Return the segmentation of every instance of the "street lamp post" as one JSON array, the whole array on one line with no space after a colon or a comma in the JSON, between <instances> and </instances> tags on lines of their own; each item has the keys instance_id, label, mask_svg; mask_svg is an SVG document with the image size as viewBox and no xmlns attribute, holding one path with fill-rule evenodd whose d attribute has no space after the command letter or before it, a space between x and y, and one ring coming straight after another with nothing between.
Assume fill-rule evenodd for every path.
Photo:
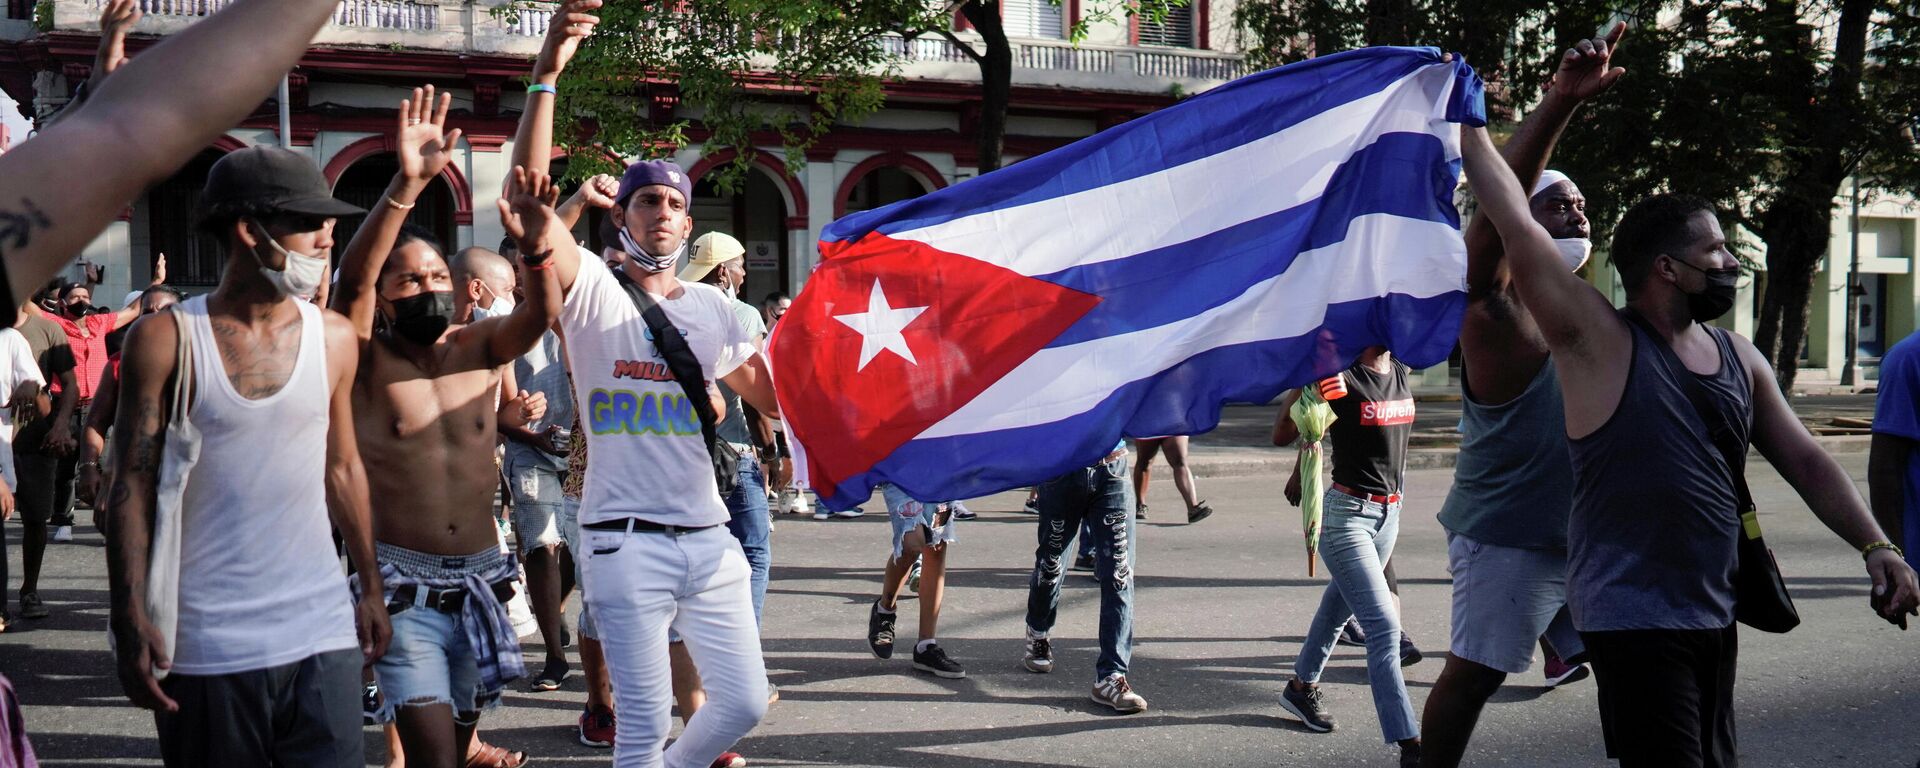
<instances>
[{"instance_id":1,"label":"street lamp post","mask_svg":"<svg viewBox=\"0 0 1920 768\"><path fill-rule=\"evenodd\" d=\"M1839 385L1851 387L1855 385L1858 351L1859 301L1864 292L1860 282L1860 256L1859 252L1860 236L1860 220L1859 216L1860 198L1857 170L1852 180L1851 210L1849 226L1850 232L1850 262L1846 290L1846 315L1844 341L1845 355Z\"/></svg>"}]
</instances>

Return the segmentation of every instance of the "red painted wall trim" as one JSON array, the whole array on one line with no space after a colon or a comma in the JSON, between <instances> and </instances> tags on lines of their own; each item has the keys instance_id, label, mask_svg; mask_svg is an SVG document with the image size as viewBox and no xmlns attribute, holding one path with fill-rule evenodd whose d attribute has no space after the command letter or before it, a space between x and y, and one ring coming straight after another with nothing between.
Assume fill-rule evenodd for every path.
<instances>
[{"instance_id":1,"label":"red painted wall trim","mask_svg":"<svg viewBox=\"0 0 1920 768\"><path fill-rule=\"evenodd\" d=\"M330 185L336 184L347 169L360 160L372 155L393 151L391 137L383 134L365 138L350 144L334 155L323 170L323 174ZM473 221L473 196L470 184L455 164L449 164L438 177L447 183L455 204L454 221L456 225L471 225Z\"/></svg>"},{"instance_id":2,"label":"red painted wall trim","mask_svg":"<svg viewBox=\"0 0 1920 768\"><path fill-rule=\"evenodd\" d=\"M908 169L930 186L929 192L943 188L949 183L937 169L925 160L902 151L890 151L869 158L856 165L844 178L835 193L834 219L845 216L848 203L859 182L868 174L881 168L892 167Z\"/></svg>"},{"instance_id":3,"label":"red painted wall trim","mask_svg":"<svg viewBox=\"0 0 1920 768\"><path fill-rule=\"evenodd\" d=\"M770 172L772 176L785 186L794 202L793 217L805 220L808 215L808 200L804 186L787 171L783 161L768 152L756 148L752 151L752 163ZM724 149L704 155L688 172L690 179L697 183L712 168L735 159L740 154L734 149Z\"/></svg>"}]
</instances>

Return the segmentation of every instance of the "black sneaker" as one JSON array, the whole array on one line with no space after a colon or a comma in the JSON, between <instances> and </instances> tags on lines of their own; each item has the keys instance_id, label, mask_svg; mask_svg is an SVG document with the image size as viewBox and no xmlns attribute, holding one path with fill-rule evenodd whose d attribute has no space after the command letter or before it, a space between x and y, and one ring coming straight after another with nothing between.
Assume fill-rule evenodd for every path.
<instances>
[{"instance_id":1,"label":"black sneaker","mask_svg":"<svg viewBox=\"0 0 1920 768\"><path fill-rule=\"evenodd\" d=\"M542 670L530 685L530 692L550 692L559 690L570 673L570 665L565 659L549 659Z\"/></svg>"},{"instance_id":2,"label":"black sneaker","mask_svg":"<svg viewBox=\"0 0 1920 768\"><path fill-rule=\"evenodd\" d=\"M1089 555L1077 555L1072 564L1070 570L1078 572L1093 572L1095 569L1095 560L1093 556Z\"/></svg>"},{"instance_id":3,"label":"black sneaker","mask_svg":"<svg viewBox=\"0 0 1920 768\"><path fill-rule=\"evenodd\" d=\"M870 611L868 638L870 648L877 658L886 659L891 658L895 637L895 625L896 613L882 613L879 608L880 601L876 599Z\"/></svg>"},{"instance_id":4,"label":"black sneaker","mask_svg":"<svg viewBox=\"0 0 1920 768\"><path fill-rule=\"evenodd\" d=\"M1423 654L1409 637L1403 632L1399 645L1400 655L1400 666L1408 667L1418 663L1423 660Z\"/></svg>"},{"instance_id":5,"label":"black sneaker","mask_svg":"<svg viewBox=\"0 0 1920 768\"><path fill-rule=\"evenodd\" d=\"M1135 516L1136 520L1146 520L1147 518L1148 506L1142 502L1136 504Z\"/></svg>"},{"instance_id":6,"label":"black sneaker","mask_svg":"<svg viewBox=\"0 0 1920 768\"><path fill-rule=\"evenodd\" d=\"M1338 644L1343 645L1364 647L1366 643L1366 634L1355 618L1349 618L1342 628L1337 640Z\"/></svg>"},{"instance_id":7,"label":"black sneaker","mask_svg":"<svg viewBox=\"0 0 1920 768\"><path fill-rule=\"evenodd\" d=\"M913 668L946 679L962 679L966 677L964 669L947 655L942 648L936 643L927 646L924 651L916 649L913 655Z\"/></svg>"},{"instance_id":8,"label":"black sneaker","mask_svg":"<svg viewBox=\"0 0 1920 768\"><path fill-rule=\"evenodd\" d=\"M1336 723L1323 704L1321 691L1315 686L1309 686L1302 690L1289 683L1285 688L1280 703L1283 708L1298 717L1309 731L1321 733L1333 732L1336 728Z\"/></svg>"},{"instance_id":9,"label":"black sneaker","mask_svg":"<svg viewBox=\"0 0 1920 768\"><path fill-rule=\"evenodd\" d=\"M1037 496L1030 496L1025 502L1021 511L1026 514L1037 515L1041 512L1038 507L1038 501Z\"/></svg>"},{"instance_id":10,"label":"black sneaker","mask_svg":"<svg viewBox=\"0 0 1920 768\"><path fill-rule=\"evenodd\" d=\"M1036 673L1049 673L1053 668L1053 656L1048 638L1027 638L1022 664L1028 671Z\"/></svg>"},{"instance_id":11,"label":"black sneaker","mask_svg":"<svg viewBox=\"0 0 1920 768\"><path fill-rule=\"evenodd\" d=\"M973 520L977 518L977 514L960 502L955 502L952 504L953 518L959 520Z\"/></svg>"},{"instance_id":12,"label":"black sneaker","mask_svg":"<svg viewBox=\"0 0 1920 768\"><path fill-rule=\"evenodd\" d=\"M49 616L49 611L35 592L25 592L20 595L21 616L26 619L41 619Z\"/></svg>"},{"instance_id":13,"label":"black sneaker","mask_svg":"<svg viewBox=\"0 0 1920 768\"><path fill-rule=\"evenodd\" d=\"M1199 522L1205 519L1213 514L1214 510L1203 501L1199 504L1187 510L1187 523L1191 524Z\"/></svg>"}]
</instances>

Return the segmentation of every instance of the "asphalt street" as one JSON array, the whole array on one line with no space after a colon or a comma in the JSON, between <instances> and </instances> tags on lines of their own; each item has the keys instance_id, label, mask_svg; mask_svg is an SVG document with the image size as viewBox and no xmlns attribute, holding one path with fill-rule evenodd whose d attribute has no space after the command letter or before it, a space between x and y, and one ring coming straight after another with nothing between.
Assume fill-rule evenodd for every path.
<instances>
[{"instance_id":1,"label":"asphalt street","mask_svg":"<svg viewBox=\"0 0 1920 768\"><path fill-rule=\"evenodd\" d=\"M902 652L887 662L874 659L864 644L865 617L888 546L888 527L875 502L862 519L823 521L783 515L778 522L763 648L783 698L739 749L756 765L993 766L1382 766L1394 764L1373 716L1360 649L1340 647L1326 675L1327 701L1342 726L1333 734L1309 734L1275 705L1326 577L1307 577L1297 512L1279 499L1279 477L1205 478L1201 490L1219 512L1201 525L1185 526L1163 466L1149 495L1153 512L1142 530L1132 680L1152 709L1130 717L1102 712L1087 700L1095 655L1098 590L1090 578L1070 576L1057 629L1058 669L1051 675L1030 674L1019 666L1026 583L1035 541L1034 518L1018 512L1023 495L1004 494L972 504L981 518L962 525L939 639L970 676L950 682L913 672L905 649L913 640L916 605L902 603ZM1756 458L1752 476L1768 534L1806 622L1788 636L1742 631L1738 716L1742 763L1749 766L1914 766L1920 755L1920 633L1901 633L1870 614L1861 560L1807 512L1783 481ZM151 719L120 696L105 643L106 593L101 538L83 527L72 544L53 545L41 592L55 615L0 634L0 669L17 685L34 745L49 766L157 764ZM1592 681L1545 690L1537 667L1502 691L1484 715L1469 765L1604 766ZM1431 469L1412 473L1397 559L1407 627L1429 657L1406 672L1418 708L1441 667L1449 623L1444 535L1434 518L1452 473ZM537 765L606 764L610 753L578 745L572 728L584 697L578 672L555 694L514 693L481 723L488 741L533 753ZM1865 456L1841 456L1848 471L1864 485ZM379 732L368 730L368 763L381 760ZM6 526L17 575L19 527Z\"/></svg>"}]
</instances>

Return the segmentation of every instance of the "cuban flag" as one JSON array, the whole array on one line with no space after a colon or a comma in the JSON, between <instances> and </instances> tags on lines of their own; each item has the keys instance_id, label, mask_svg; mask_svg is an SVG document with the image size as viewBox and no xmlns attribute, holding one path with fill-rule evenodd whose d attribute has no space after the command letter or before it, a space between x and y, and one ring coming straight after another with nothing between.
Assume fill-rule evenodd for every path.
<instances>
[{"instance_id":1,"label":"cuban flag","mask_svg":"<svg viewBox=\"0 0 1920 768\"><path fill-rule=\"evenodd\" d=\"M970 498L1039 482L1098 461L1126 437L1205 433L1216 426L1224 403L1267 403L1284 391L1343 370L1366 347L1383 344L1416 369L1444 361L1455 344L1465 297L1466 255L1454 199L1459 173L1459 124L1484 124L1481 82L1464 61L1430 48L1372 48L1337 54L1255 74L1067 146L925 196L841 218L823 231L820 263L769 342L778 398L809 483L830 509L864 503L877 483L890 482L922 501Z\"/></svg>"}]
</instances>

